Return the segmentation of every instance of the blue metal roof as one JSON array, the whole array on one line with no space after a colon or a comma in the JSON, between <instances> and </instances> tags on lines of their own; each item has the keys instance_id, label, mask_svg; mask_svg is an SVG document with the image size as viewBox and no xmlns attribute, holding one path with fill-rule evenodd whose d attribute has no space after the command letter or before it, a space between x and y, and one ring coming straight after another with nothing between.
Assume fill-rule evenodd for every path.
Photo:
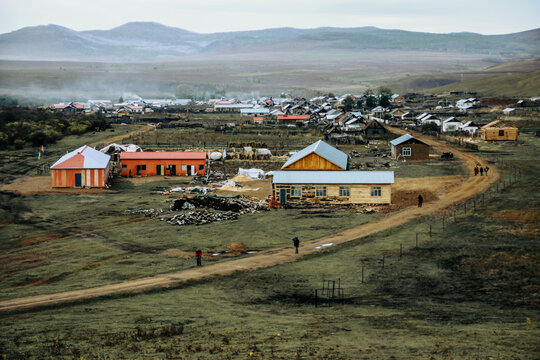
<instances>
[{"instance_id":1,"label":"blue metal roof","mask_svg":"<svg viewBox=\"0 0 540 360\"><path fill-rule=\"evenodd\" d=\"M348 155L341 151L329 145L321 140L318 141L299 151L290 157L286 163L282 167L282 169L312 153L315 153L336 165L346 170L348 161Z\"/></svg>"},{"instance_id":2,"label":"blue metal roof","mask_svg":"<svg viewBox=\"0 0 540 360\"><path fill-rule=\"evenodd\" d=\"M274 171L273 183L280 184L394 184L394 171Z\"/></svg>"},{"instance_id":3,"label":"blue metal roof","mask_svg":"<svg viewBox=\"0 0 540 360\"><path fill-rule=\"evenodd\" d=\"M409 134L405 134L389 142L395 146L407 141L415 137Z\"/></svg>"}]
</instances>

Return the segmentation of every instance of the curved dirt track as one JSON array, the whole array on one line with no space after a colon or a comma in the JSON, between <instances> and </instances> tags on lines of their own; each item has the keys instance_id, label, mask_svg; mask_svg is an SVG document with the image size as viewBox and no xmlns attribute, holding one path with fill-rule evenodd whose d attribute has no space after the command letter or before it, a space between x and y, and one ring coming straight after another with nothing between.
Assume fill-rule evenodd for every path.
<instances>
[{"instance_id":1,"label":"curved dirt track","mask_svg":"<svg viewBox=\"0 0 540 360\"><path fill-rule=\"evenodd\" d=\"M295 261L299 256L293 254L292 246L268 250L238 259L202 267L148 277L121 283L80 290L12 299L0 302L0 312L21 310L112 295L134 293L146 291L153 289L174 287L187 282L205 280L229 275L238 271L250 271L275 265ZM489 177L473 176L473 169L476 164L488 165L484 160L470 153L463 152L446 144L414 134L442 152L453 152L456 157L463 161L469 170L469 177L439 200L425 204L422 208L410 207L387 215L376 221L301 244L301 254L305 255L321 250L315 248L327 243L339 244L368 236L383 230L398 226L418 217L435 213L486 191L492 183L498 179L499 175L496 169L491 169ZM395 134L404 134L405 130L391 129Z\"/></svg>"}]
</instances>

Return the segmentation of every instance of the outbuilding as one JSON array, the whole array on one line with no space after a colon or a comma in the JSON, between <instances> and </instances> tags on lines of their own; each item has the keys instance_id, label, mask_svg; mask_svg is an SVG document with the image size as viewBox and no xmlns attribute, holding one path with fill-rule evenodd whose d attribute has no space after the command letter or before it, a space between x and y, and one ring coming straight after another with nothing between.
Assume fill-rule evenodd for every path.
<instances>
[{"instance_id":1,"label":"outbuilding","mask_svg":"<svg viewBox=\"0 0 540 360\"><path fill-rule=\"evenodd\" d=\"M105 187L109 179L110 167L110 156L85 145L63 156L51 166L51 171L52 187L97 187L101 188Z\"/></svg>"},{"instance_id":2,"label":"outbuilding","mask_svg":"<svg viewBox=\"0 0 540 360\"><path fill-rule=\"evenodd\" d=\"M481 137L485 140L504 141L514 141L518 139L518 128L512 125L504 123L499 120L496 120L481 127L480 130Z\"/></svg>"},{"instance_id":3,"label":"outbuilding","mask_svg":"<svg viewBox=\"0 0 540 360\"><path fill-rule=\"evenodd\" d=\"M430 145L416 138L409 134L406 134L395 139L390 142L391 148L392 157L399 160L405 160L409 161L414 160L429 160Z\"/></svg>"},{"instance_id":4,"label":"outbuilding","mask_svg":"<svg viewBox=\"0 0 540 360\"><path fill-rule=\"evenodd\" d=\"M206 152L122 152L120 155L120 166L121 176L184 176L205 175L206 171Z\"/></svg>"}]
</instances>

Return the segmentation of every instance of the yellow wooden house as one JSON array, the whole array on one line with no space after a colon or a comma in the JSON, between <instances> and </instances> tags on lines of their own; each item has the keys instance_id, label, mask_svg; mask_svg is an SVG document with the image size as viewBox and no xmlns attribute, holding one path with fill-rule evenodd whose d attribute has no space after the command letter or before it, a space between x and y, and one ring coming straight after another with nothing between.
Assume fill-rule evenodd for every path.
<instances>
[{"instance_id":1,"label":"yellow wooden house","mask_svg":"<svg viewBox=\"0 0 540 360\"><path fill-rule=\"evenodd\" d=\"M507 141L516 141L518 138L518 128L512 125L504 123L500 120L496 120L485 125L480 128L480 135L484 140Z\"/></svg>"}]
</instances>

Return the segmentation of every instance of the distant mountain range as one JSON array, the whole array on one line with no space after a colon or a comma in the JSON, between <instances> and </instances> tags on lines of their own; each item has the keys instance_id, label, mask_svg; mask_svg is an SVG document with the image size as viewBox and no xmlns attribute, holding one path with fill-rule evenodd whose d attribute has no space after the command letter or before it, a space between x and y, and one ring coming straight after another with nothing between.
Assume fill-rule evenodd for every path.
<instances>
[{"instance_id":1,"label":"distant mountain range","mask_svg":"<svg viewBox=\"0 0 540 360\"><path fill-rule=\"evenodd\" d=\"M540 56L540 29L505 35L485 35L470 33L435 34L397 30L386 30L373 27L297 29L291 28L280 28L252 31L200 34L151 22L131 22L109 30L77 31L57 25L48 25L24 28L0 35L0 59L21 60L101 61L114 62L156 61L188 56L207 56L211 54L257 53L274 52L294 53L310 51L337 51L392 50L482 54L512 58Z\"/></svg>"}]
</instances>

